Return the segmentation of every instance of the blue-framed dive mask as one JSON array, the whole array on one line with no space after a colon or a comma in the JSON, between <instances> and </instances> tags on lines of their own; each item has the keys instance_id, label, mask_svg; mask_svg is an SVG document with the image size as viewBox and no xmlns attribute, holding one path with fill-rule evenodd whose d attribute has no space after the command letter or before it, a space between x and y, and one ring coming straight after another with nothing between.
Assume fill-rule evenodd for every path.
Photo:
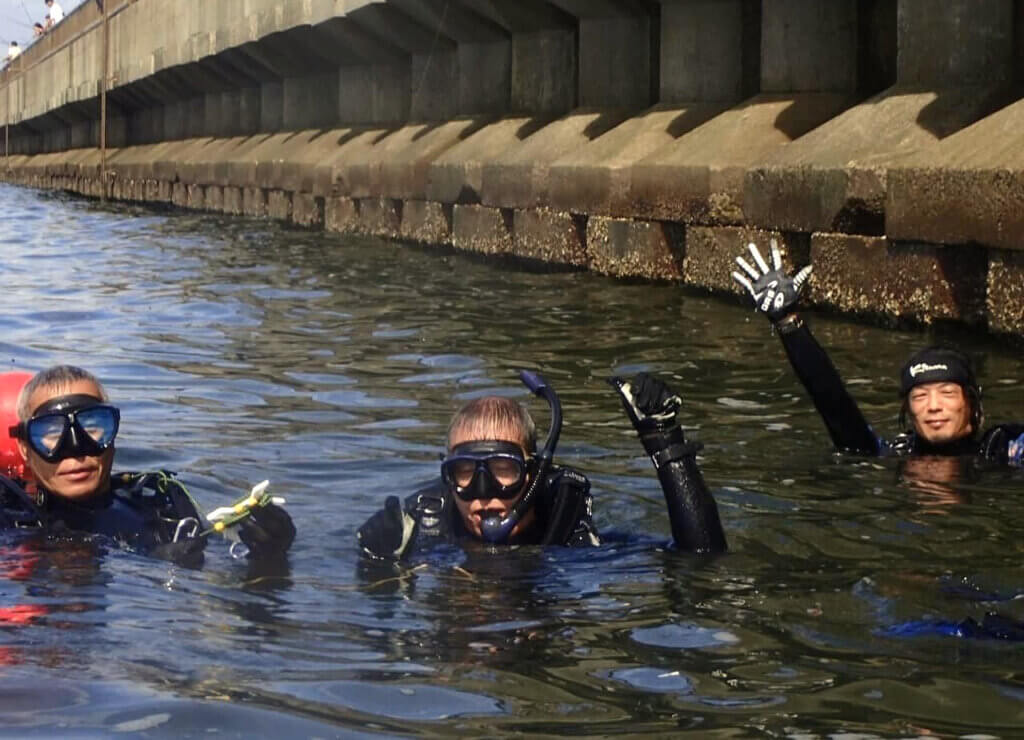
<instances>
[{"instance_id":1,"label":"blue-framed dive mask","mask_svg":"<svg viewBox=\"0 0 1024 740\"><path fill-rule=\"evenodd\" d=\"M93 396L84 394L72 394L51 399L36 409L30 419L9 429L11 436L23 440L38 455L44 460L51 463L72 457L98 456L113 445L119 428L119 409Z\"/></svg>"},{"instance_id":2,"label":"blue-framed dive mask","mask_svg":"<svg viewBox=\"0 0 1024 740\"><path fill-rule=\"evenodd\" d=\"M533 457L525 457L519 445L505 441L486 440L468 442L455 446L442 461L441 468L442 479L452 492L464 501L480 499L512 499L519 495L532 468Z\"/></svg>"}]
</instances>

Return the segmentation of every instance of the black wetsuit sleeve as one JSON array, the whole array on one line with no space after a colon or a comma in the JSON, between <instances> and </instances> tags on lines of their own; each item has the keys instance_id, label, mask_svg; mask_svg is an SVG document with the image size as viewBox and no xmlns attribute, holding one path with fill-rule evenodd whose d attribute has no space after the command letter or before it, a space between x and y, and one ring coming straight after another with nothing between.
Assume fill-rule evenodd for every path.
<instances>
[{"instance_id":1,"label":"black wetsuit sleeve","mask_svg":"<svg viewBox=\"0 0 1024 740\"><path fill-rule=\"evenodd\" d=\"M679 459L664 463L658 469L658 475L667 505L674 542L679 549L699 553L712 553L723 552L728 548L714 497L708 489L696 460L696 447L692 452Z\"/></svg>"},{"instance_id":2,"label":"black wetsuit sleeve","mask_svg":"<svg viewBox=\"0 0 1024 740\"><path fill-rule=\"evenodd\" d=\"M873 431L844 385L838 372L823 349L806 326L801 323L794 327L780 330L780 336L785 350L796 375L806 389L823 420L835 447L840 450L870 455L880 455L885 444Z\"/></svg>"}]
</instances>

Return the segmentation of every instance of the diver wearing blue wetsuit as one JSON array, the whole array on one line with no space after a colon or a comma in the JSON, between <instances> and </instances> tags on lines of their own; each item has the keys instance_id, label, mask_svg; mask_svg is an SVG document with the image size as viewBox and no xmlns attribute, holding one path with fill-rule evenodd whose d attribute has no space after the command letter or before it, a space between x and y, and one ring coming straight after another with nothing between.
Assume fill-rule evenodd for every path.
<instances>
[{"instance_id":1,"label":"diver wearing blue wetsuit","mask_svg":"<svg viewBox=\"0 0 1024 740\"><path fill-rule=\"evenodd\" d=\"M195 501L182 484L166 472L111 474L120 417L119 409L109 404L100 382L88 372L72 366L57 366L38 373L22 390L18 406L20 423L11 429L34 480L34 492L26 493L16 481L0 478L0 525L19 528L38 527L49 536L60 537L80 533L105 536L118 545L140 552L189 565L201 564L207 536L198 536L203 519ZM252 508L251 515L239 523L237 534L253 556L283 555L296 535L288 513L272 503Z\"/></svg>"},{"instance_id":2,"label":"diver wearing blue wetsuit","mask_svg":"<svg viewBox=\"0 0 1024 740\"><path fill-rule=\"evenodd\" d=\"M879 436L863 416L827 355L797 312L800 292L811 272L808 265L791 278L783 269L777 244L772 240L772 266L767 265L754 243L748 246L756 267L739 256L736 260L744 272L733 272L734 279L748 290L754 300L755 308L767 316L778 333L795 373L810 395L837 449L865 455L970 455L1019 466L1024 464L1024 424L1002 424L981 433L983 413L980 389L968 356L956 349L939 346L925 348L911 357L900 373L900 394L903 400L899 423L907 430L890 442Z\"/></svg>"},{"instance_id":3,"label":"diver wearing blue wetsuit","mask_svg":"<svg viewBox=\"0 0 1024 740\"><path fill-rule=\"evenodd\" d=\"M498 396L479 399L460 409L451 422L439 481L409 496L403 505L395 495L357 531L362 551L371 558L397 560L441 542L474 540L497 544L532 544L576 547L600 545L601 538L592 520L592 498L588 479L571 468L554 466L552 458L561 428L561 410L556 394L539 375L522 373L523 381L534 393L547 399L552 413L552 425L543 449L536 453L536 430L526 410L518 403ZM700 446L687 441L674 418L681 402L663 382L642 373L629 383L615 377L611 380L658 473L667 505L675 546L682 550L704 553L724 552L727 545L715 502L704 481L695 458Z\"/></svg>"}]
</instances>

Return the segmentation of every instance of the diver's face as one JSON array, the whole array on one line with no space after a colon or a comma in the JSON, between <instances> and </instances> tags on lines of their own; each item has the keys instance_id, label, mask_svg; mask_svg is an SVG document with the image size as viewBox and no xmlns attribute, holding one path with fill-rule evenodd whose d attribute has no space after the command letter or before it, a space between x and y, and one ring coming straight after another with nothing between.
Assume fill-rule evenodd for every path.
<instances>
[{"instance_id":1,"label":"diver's face","mask_svg":"<svg viewBox=\"0 0 1024 740\"><path fill-rule=\"evenodd\" d=\"M458 496L453 496L457 508L462 518L465 527L475 538L482 539L482 522L487 518L496 516L501 519L506 518L514 506L522 497L530 483L529 474L516 496L508 499L495 498L466 501ZM472 437L455 430L449 440L449 450L463 443L485 440L495 440L508 441L520 447L524 457L528 457L521 440L516 439L517 434L505 429L495 428L492 433ZM513 529L508 539L512 542L535 525L535 512L531 506Z\"/></svg>"},{"instance_id":2,"label":"diver's face","mask_svg":"<svg viewBox=\"0 0 1024 740\"><path fill-rule=\"evenodd\" d=\"M971 406L961 385L950 382L933 382L914 387L909 394L909 409L916 433L930 443L937 444L952 442L965 438L973 432L971 421Z\"/></svg>"},{"instance_id":3,"label":"diver's face","mask_svg":"<svg viewBox=\"0 0 1024 740\"><path fill-rule=\"evenodd\" d=\"M111 469L115 451L113 445L98 456L69 457L55 462L48 462L41 457L23 440L19 440L19 447L39 486L54 494L68 499L83 500L105 492L109 486ZM93 396L99 400L102 393L95 383L85 380L79 380L64 386L37 389L29 398L29 408L34 410L49 401L60 396L77 394Z\"/></svg>"}]
</instances>

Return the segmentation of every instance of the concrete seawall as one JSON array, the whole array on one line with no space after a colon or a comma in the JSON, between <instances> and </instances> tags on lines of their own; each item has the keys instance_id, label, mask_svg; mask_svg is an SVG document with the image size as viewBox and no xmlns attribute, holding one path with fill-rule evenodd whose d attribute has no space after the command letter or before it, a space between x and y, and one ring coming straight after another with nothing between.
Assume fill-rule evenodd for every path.
<instances>
[{"instance_id":1,"label":"concrete seawall","mask_svg":"<svg viewBox=\"0 0 1024 740\"><path fill-rule=\"evenodd\" d=\"M810 300L837 311L923 322L948 320L1024 336L1024 107L1019 85L1024 74L1024 2L1010 0L389 0L382 2L330 0L108 0L110 65L105 159L99 152L99 91L103 74L102 26L96 5L87 2L0 77L0 119L10 123L4 179L25 185L295 222L301 226L392 237L492 254L511 254L625 276L673 280L710 290L733 292L731 259L749 239L779 238L789 261L815 264Z\"/></svg>"}]
</instances>

